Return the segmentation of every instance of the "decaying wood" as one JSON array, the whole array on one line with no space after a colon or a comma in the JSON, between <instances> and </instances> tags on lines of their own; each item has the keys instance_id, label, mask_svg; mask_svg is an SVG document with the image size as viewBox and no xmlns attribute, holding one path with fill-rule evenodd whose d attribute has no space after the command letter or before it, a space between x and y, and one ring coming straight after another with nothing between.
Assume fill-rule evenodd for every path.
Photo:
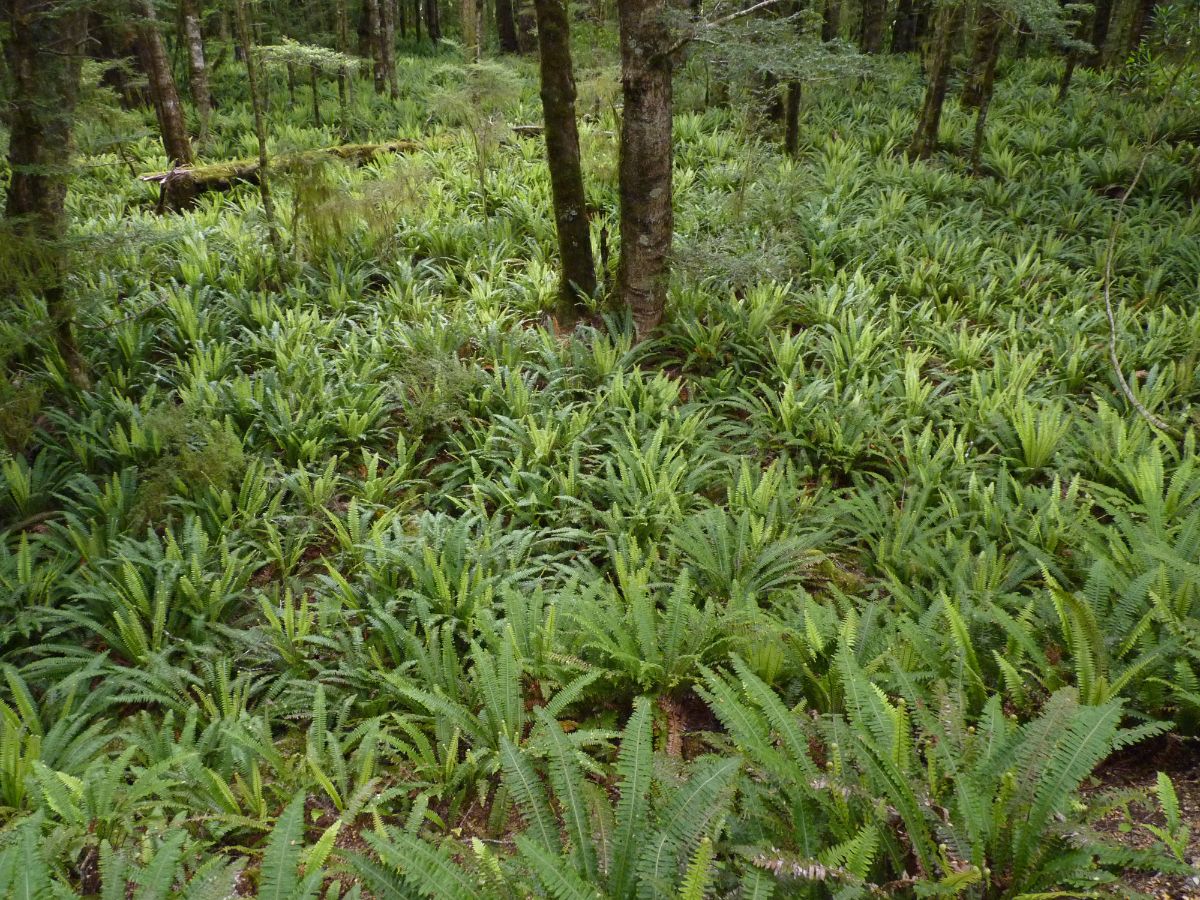
<instances>
[{"instance_id":1,"label":"decaying wood","mask_svg":"<svg viewBox=\"0 0 1200 900\"><path fill-rule=\"evenodd\" d=\"M188 167L184 166L139 176L140 181L160 184L161 188L159 210L177 211L186 208L202 193L225 191L239 184L257 184L260 167L259 160L237 160L209 165ZM412 152L421 146L418 142L401 140L382 143L341 145L280 156L271 163L271 170L284 170L318 156L331 156L359 166L380 155Z\"/></svg>"}]
</instances>

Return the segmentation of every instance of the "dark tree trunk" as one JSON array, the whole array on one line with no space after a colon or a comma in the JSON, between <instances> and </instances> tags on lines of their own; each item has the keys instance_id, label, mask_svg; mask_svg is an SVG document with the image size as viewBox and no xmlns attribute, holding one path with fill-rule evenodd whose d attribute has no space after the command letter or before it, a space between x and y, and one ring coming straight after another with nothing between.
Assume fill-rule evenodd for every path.
<instances>
[{"instance_id":1,"label":"dark tree trunk","mask_svg":"<svg viewBox=\"0 0 1200 900\"><path fill-rule=\"evenodd\" d=\"M190 166L194 160L185 120L165 46L158 25L152 0L143 0L139 7L143 18L138 27L138 40L139 54L147 79L163 143L170 165L175 166Z\"/></svg>"},{"instance_id":2,"label":"dark tree trunk","mask_svg":"<svg viewBox=\"0 0 1200 900\"><path fill-rule=\"evenodd\" d=\"M514 0L495 0L495 11L500 52L509 53L518 53L520 49L517 32L514 4Z\"/></svg>"},{"instance_id":3,"label":"dark tree trunk","mask_svg":"<svg viewBox=\"0 0 1200 900\"><path fill-rule=\"evenodd\" d=\"M266 120L256 56L252 51L251 34L246 8L246 0L234 0L238 41L243 51L258 149L259 168L258 173L258 187L268 230L268 236L279 272L282 277L284 264L283 245L278 231L273 200L270 186Z\"/></svg>"},{"instance_id":4,"label":"dark tree trunk","mask_svg":"<svg viewBox=\"0 0 1200 900\"><path fill-rule=\"evenodd\" d=\"M313 121L314 125L318 129L322 127L322 120L320 104L319 81L319 70L316 65L310 66L309 79L311 95Z\"/></svg>"},{"instance_id":5,"label":"dark tree trunk","mask_svg":"<svg viewBox=\"0 0 1200 900\"><path fill-rule=\"evenodd\" d=\"M203 34L195 0L181 0L181 11L188 52L190 90L197 113L199 138L202 143L207 140L211 118L212 101L208 78L208 69L205 55Z\"/></svg>"},{"instance_id":6,"label":"dark tree trunk","mask_svg":"<svg viewBox=\"0 0 1200 900\"><path fill-rule=\"evenodd\" d=\"M381 58L384 69L384 75L387 85L389 96L395 99L399 94L399 88L395 57L395 10L392 0L377 0L380 19L380 27L379 31Z\"/></svg>"},{"instance_id":7,"label":"dark tree trunk","mask_svg":"<svg viewBox=\"0 0 1200 900\"><path fill-rule=\"evenodd\" d=\"M1130 54L1139 48L1152 22L1157 0L1136 0L1132 16L1127 44L1127 49Z\"/></svg>"},{"instance_id":8,"label":"dark tree trunk","mask_svg":"<svg viewBox=\"0 0 1200 900\"><path fill-rule=\"evenodd\" d=\"M1094 50L1086 59L1086 65L1090 68L1097 68L1102 65L1104 58L1104 51L1111 22L1114 4L1113 0L1095 0L1089 40Z\"/></svg>"},{"instance_id":9,"label":"dark tree trunk","mask_svg":"<svg viewBox=\"0 0 1200 900\"><path fill-rule=\"evenodd\" d=\"M5 284L15 288L22 275L28 278L28 286L44 300L55 344L71 381L79 387L87 387L86 367L72 331L72 311L65 295L67 218L65 206L70 159L72 119L78 96L80 66L86 19L76 4L38 0L2 0L0 7L10 29L4 47L12 88L8 101L10 183L7 192L5 214L15 237L25 245L24 252L12 254L23 272L6 272Z\"/></svg>"},{"instance_id":10,"label":"dark tree trunk","mask_svg":"<svg viewBox=\"0 0 1200 900\"><path fill-rule=\"evenodd\" d=\"M991 90L1001 45L1003 20L999 10L989 2L981 5L975 31L975 40L968 74L961 98L963 106L979 109L985 100L985 94Z\"/></svg>"},{"instance_id":11,"label":"dark tree trunk","mask_svg":"<svg viewBox=\"0 0 1200 900\"><path fill-rule=\"evenodd\" d=\"M551 181L555 221L562 267L562 277L556 323L561 330L570 330L577 318L581 300L596 293L595 265L591 245L585 192L581 167L575 104L576 90L570 51L568 10L563 0L535 0L539 41L541 98L543 103L547 160Z\"/></svg>"},{"instance_id":12,"label":"dark tree trunk","mask_svg":"<svg viewBox=\"0 0 1200 900\"><path fill-rule=\"evenodd\" d=\"M422 32L422 21L423 17L421 0L413 0L413 21L414 41L420 43Z\"/></svg>"},{"instance_id":13,"label":"dark tree trunk","mask_svg":"<svg viewBox=\"0 0 1200 900\"><path fill-rule=\"evenodd\" d=\"M785 152L790 156L795 157L799 154L800 119L799 114L800 110L801 86L798 81L792 81L787 84L784 107L784 142Z\"/></svg>"},{"instance_id":14,"label":"dark tree trunk","mask_svg":"<svg viewBox=\"0 0 1200 900\"><path fill-rule=\"evenodd\" d=\"M441 40L442 36L440 17L440 12L438 4L438 0L424 0L425 4L425 11L427 30L430 40L435 44Z\"/></svg>"},{"instance_id":15,"label":"dark tree trunk","mask_svg":"<svg viewBox=\"0 0 1200 900\"><path fill-rule=\"evenodd\" d=\"M821 37L823 42L830 42L838 37L840 30L840 0L825 0L823 8Z\"/></svg>"},{"instance_id":16,"label":"dark tree trunk","mask_svg":"<svg viewBox=\"0 0 1200 900\"><path fill-rule=\"evenodd\" d=\"M515 0L516 16L520 52L524 54L536 51L538 47L538 42L536 32L536 13L531 4L527 4L521 0Z\"/></svg>"},{"instance_id":17,"label":"dark tree trunk","mask_svg":"<svg viewBox=\"0 0 1200 900\"><path fill-rule=\"evenodd\" d=\"M350 134L350 104L353 82L351 74L346 66L342 66L338 73L338 92L342 131L345 137ZM336 0L336 25L339 51L348 55L350 51L349 32L349 21L346 0Z\"/></svg>"},{"instance_id":18,"label":"dark tree trunk","mask_svg":"<svg viewBox=\"0 0 1200 900\"><path fill-rule=\"evenodd\" d=\"M648 336L661 322L666 298L673 227L672 184L673 147L672 142L672 69L670 29L667 22L668 0L617 0L624 107L621 127L619 173L621 250L618 279L620 298L631 310L638 341Z\"/></svg>"},{"instance_id":19,"label":"dark tree trunk","mask_svg":"<svg viewBox=\"0 0 1200 900\"><path fill-rule=\"evenodd\" d=\"M886 10L886 0L863 0L862 7L862 19L860 25L860 48L864 53L876 54L882 51L884 43L884 30Z\"/></svg>"},{"instance_id":20,"label":"dark tree trunk","mask_svg":"<svg viewBox=\"0 0 1200 900\"><path fill-rule=\"evenodd\" d=\"M393 4L394 14L394 19L400 40L407 41L407 12L404 0L390 0Z\"/></svg>"},{"instance_id":21,"label":"dark tree trunk","mask_svg":"<svg viewBox=\"0 0 1200 900\"><path fill-rule=\"evenodd\" d=\"M939 14L937 28L927 67L927 86L916 130L908 150L909 157L920 158L927 157L936 150L938 143L938 131L942 110L947 92L954 41L963 15L963 5L957 2L950 6L944 7Z\"/></svg>"},{"instance_id":22,"label":"dark tree trunk","mask_svg":"<svg viewBox=\"0 0 1200 900\"><path fill-rule=\"evenodd\" d=\"M917 10L914 0L898 0L895 19L892 31L891 53L910 53L916 49L916 36Z\"/></svg>"}]
</instances>

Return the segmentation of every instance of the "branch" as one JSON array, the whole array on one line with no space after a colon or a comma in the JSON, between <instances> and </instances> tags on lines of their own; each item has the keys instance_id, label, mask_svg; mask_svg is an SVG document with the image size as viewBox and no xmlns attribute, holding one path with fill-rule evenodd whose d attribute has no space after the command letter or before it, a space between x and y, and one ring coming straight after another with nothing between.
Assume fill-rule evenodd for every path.
<instances>
[{"instance_id":1,"label":"branch","mask_svg":"<svg viewBox=\"0 0 1200 900\"><path fill-rule=\"evenodd\" d=\"M748 16L765 8L776 5L781 0L758 0L760 1L746 8L738 10L703 24L700 29L707 30L722 26L743 17ZM699 30L683 36L664 52L664 56L673 56L694 40L699 40Z\"/></svg>"}]
</instances>

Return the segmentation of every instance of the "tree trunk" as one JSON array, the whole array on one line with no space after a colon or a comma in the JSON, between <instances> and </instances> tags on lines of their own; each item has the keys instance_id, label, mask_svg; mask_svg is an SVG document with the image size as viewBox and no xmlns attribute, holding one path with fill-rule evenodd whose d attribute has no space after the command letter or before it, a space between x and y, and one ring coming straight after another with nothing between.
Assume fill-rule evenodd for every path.
<instances>
[{"instance_id":1,"label":"tree trunk","mask_svg":"<svg viewBox=\"0 0 1200 900\"><path fill-rule=\"evenodd\" d=\"M1157 0L1136 0L1130 25L1130 30L1126 49L1131 53L1137 50L1145 37L1153 18Z\"/></svg>"},{"instance_id":2,"label":"tree trunk","mask_svg":"<svg viewBox=\"0 0 1200 900\"><path fill-rule=\"evenodd\" d=\"M344 138L348 138L350 131L350 104L353 82L351 74L346 66L341 66L338 72L338 91L341 125ZM350 53L349 34L349 21L346 0L336 0L336 25L339 51L346 55Z\"/></svg>"},{"instance_id":3,"label":"tree trunk","mask_svg":"<svg viewBox=\"0 0 1200 900\"><path fill-rule=\"evenodd\" d=\"M427 32L432 43L437 44L442 38L440 15L438 0L424 0L425 4L425 9Z\"/></svg>"},{"instance_id":4,"label":"tree trunk","mask_svg":"<svg viewBox=\"0 0 1200 900\"><path fill-rule=\"evenodd\" d=\"M11 81L8 105L10 183L7 192L5 214L15 238L25 244L24 251L11 254L34 292L40 294L45 304L53 338L70 380L81 388L89 384L85 364L72 331L72 310L65 294L67 218L65 204L70 158L72 118L77 101L81 59L86 23L85 14L69 3L49 3L44 0L6 0L0 5L8 24L8 38L3 44ZM5 284L16 288L17 272L6 272Z\"/></svg>"},{"instance_id":5,"label":"tree trunk","mask_svg":"<svg viewBox=\"0 0 1200 900\"><path fill-rule=\"evenodd\" d=\"M387 67L384 58L384 45L382 31L382 23L379 5L379 0L365 0L364 7L370 54L372 60L373 82L376 93L384 93L387 88Z\"/></svg>"},{"instance_id":6,"label":"tree trunk","mask_svg":"<svg viewBox=\"0 0 1200 900\"><path fill-rule=\"evenodd\" d=\"M661 321L665 304L673 226L672 187L672 81L671 38L667 20L668 0L617 0L624 107L621 127L619 173L621 246L618 278L620 298L631 310L638 341L647 337Z\"/></svg>"},{"instance_id":7,"label":"tree trunk","mask_svg":"<svg viewBox=\"0 0 1200 900\"><path fill-rule=\"evenodd\" d=\"M940 119L947 91L954 42L963 14L963 6L959 1L943 8L939 15L937 29L927 69L927 85L922 108L914 135L907 154L914 158L925 158L937 149Z\"/></svg>"},{"instance_id":8,"label":"tree trunk","mask_svg":"<svg viewBox=\"0 0 1200 900\"><path fill-rule=\"evenodd\" d=\"M138 41L139 53L148 81L149 88L161 134L162 142L170 164L174 166L187 166L193 164L194 159L183 112L169 60L158 26L153 0L142 0L139 10L143 18L138 27Z\"/></svg>"},{"instance_id":9,"label":"tree trunk","mask_svg":"<svg viewBox=\"0 0 1200 900\"><path fill-rule=\"evenodd\" d=\"M980 6L978 19L976 23L976 33L968 75L961 99L964 106L979 109L983 103L986 93L991 90L1001 45L1003 20L1000 12L991 2L985 2Z\"/></svg>"},{"instance_id":10,"label":"tree trunk","mask_svg":"<svg viewBox=\"0 0 1200 900\"><path fill-rule=\"evenodd\" d=\"M422 11L421 0L413 0L413 20L414 41L419 44L422 32L422 20L423 16Z\"/></svg>"},{"instance_id":11,"label":"tree trunk","mask_svg":"<svg viewBox=\"0 0 1200 900\"><path fill-rule=\"evenodd\" d=\"M518 53L520 49L517 32L514 4L514 0L495 0L495 13L496 17L499 47L502 53Z\"/></svg>"},{"instance_id":12,"label":"tree trunk","mask_svg":"<svg viewBox=\"0 0 1200 900\"><path fill-rule=\"evenodd\" d=\"M376 0L378 6L380 19L380 55L384 69L384 75L387 85L389 96L394 99L399 96L399 88L395 57L395 10L392 0Z\"/></svg>"},{"instance_id":13,"label":"tree trunk","mask_svg":"<svg viewBox=\"0 0 1200 900\"><path fill-rule=\"evenodd\" d=\"M838 37L840 29L840 0L824 0L821 37L823 42L830 42Z\"/></svg>"},{"instance_id":14,"label":"tree trunk","mask_svg":"<svg viewBox=\"0 0 1200 900\"><path fill-rule=\"evenodd\" d=\"M1091 54L1087 57L1086 64L1089 68L1099 68L1104 60L1104 53L1111 22L1114 4L1113 0L1095 0L1090 36L1089 41L1094 48Z\"/></svg>"},{"instance_id":15,"label":"tree trunk","mask_svg":"<svg viewBox=\"0 0 1200 900\"><path fill-rule=\"evenodd\" d=\"M195 0L181 0L181 8L184 32L188 47L189 81L190 90L197 113L199 133L199 140L203 143L207 141L211 119L212 101L208 78L208 71L205 54L203 34Z\"/></svg>"},{"instance_id":16,"label":"tree trunk","mask_svg":"<svg viewBox=\"0 0 1200 900\"><path fill-rule=\"evenodd\" d=\"M884 39L884 21L886 13L886 0L863 0L862 7L862 19L860 25L860 47L863 53L876 54L882 51Z\"/></svg>"},{"instance_id":17,"label":"tree trunk","mask_svg":"<svg viewBox=\"0 0 1200 900\"><path fill-rule=\"evenodd\" d=\"M562 267L560 298L555 317L559 330L571 330L577 318L581 300L596 293L595 263L592 252L575 109L576 91L570 48L568 11L564 0L535 0L539 42L541 99L543 106L547 160L551 181L555 222Z\"/></svg>"},{"instance_id":18,"label":"tree trunk","mask_svg":"<svg viewBox=\"0 0 1200 900\"><path fill-rule=\"evenodd\" d=\"M799 81L790 81L787 86L785 98L784 121L784 147L787 154L792 157L798 156L799 150L799 117L801 93L801 87Z\"/></svg>"},{"instance_id":19,"label":"tree trunk","mask_svg":"<svg viewBox=\"0 0 1200 900\"><path fill-rule=\"evenodd\" d=\"M252 50L249 24L246 9L246 0L234 0L238 39L243 51L258 148L258 187L268 230L268 235L280 276L283 276L284 258L282 242L278 231L273 200L270 187L266 121L259 79L258 62Z\"/></svg>"},{"instance_id":20,"label":"tree trunk","mask_svg":"<svg viewBox=\"0 0 1200 900\"><path fill-rule=\"evenodd\" d=\"M319 80L319 70L317 66L310 65L310 79L309 77L312 106L312 111L314 127L319 129L323 126L320 105Z\"/></svg>"},{"instance_id":21,"label":"tree trunk","mask_svg":"<svg viewBox=\"0 0 1200 900\"><path fill-rule=\"evenodd\" d=\"M912 52L916 47L917 10L914 0L898 0L895 19L892 30L891 52L897 54Z\"/></svg>"}]
</instances>

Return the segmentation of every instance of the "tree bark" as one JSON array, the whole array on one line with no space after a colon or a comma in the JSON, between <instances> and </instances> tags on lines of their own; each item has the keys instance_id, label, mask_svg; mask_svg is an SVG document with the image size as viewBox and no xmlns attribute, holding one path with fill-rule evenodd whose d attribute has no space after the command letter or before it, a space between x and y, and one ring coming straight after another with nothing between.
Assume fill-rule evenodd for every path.
<instances>
[{"instance_id":1,"label":"tree bark","mask_svg":"<svg viewBox=\"0 0 1200 900\"><path fill-rule=\"evenodd\" d=\"M380 23L379 35L380 39L381 57L384 68L384 75L387 85L389 96L394 99L399 96L399 88L395 57L395 10L392 0L376 0L379 9Z\"/></svg>"},{"instance_id":2,"label":"tree bark","mask_svg":"<svg viewBox=\"0 0 1200 900\"><path fill-rule=\"evenodd\" d=\"M968 76L962 94L962 105L977 109L983 104L986 94L994 83L994 76L1001 44L1003 19L999 10L990 2L985 2L980 6L978 19L976 23L976 32Z\"/></svg>"},{"instance_id":3,"label":"tree bark","mask_svg":"<svg viewBox=\"0 0 1200 900\"><path fill-rule=\"evenodd\" d=\"M582 300L596 293L595 264L591 245L575 108L576 90L570 48L568 11L564 0L535 0L539 43L541 97L543 106L547 160L551 181L554 214L562 269L559 304L555 314L556 323L560 330L570 330L576 321Z\"/></svg>"},{"instance_id":4,"label":"tree bark","mask_svg":"<svg viewBox=\"0 0 1200 900\"><path fill-rule=\"evenodd\" d=\"M619 173L621 246L618 281L620 298L631 310L638 341L647 337L661 322L666 298L673 227L672 186L672 68L670 31L666 18L669 0L617 0L624 107L621 127Z\"/></svg>"},{"instance_id":5,"label":"tree bark","mask_svg":"<svg viewBox=\"0 0 1200 900\"><path fill-rule=\"evenodd\" d=\"M182 107L179 98L169 59L158 26L156 14L152 0L142 0L139 10L143 18L138 27L138 40L139 54L148 80L149 88L160 130L163 145L171 165L180 166L192 165L194 159Z\"/></svg>"},{"instance_id":6,"label":"tree bark","mask_svg":"<svg viewBox=\"0 0 1200 900\"><path fill-rule=\"evenodd\" d=\"M520 49L518 38L514 5L514 0L495 0L495 10L499 47L502 53L519 53Z\"/></svg>"},{"instance_id":7,"label":"tree bark","mask_svg":"<svg viewBox=\"0 0 1200 900\"><path fill-rule=\"evenodd\" d=\"M189 85L198 120L199 140L203 143L207 141L212 113L212 103L204 45L203 31L195 0L181 0L181 9L185 36L187 40L189 72Z\"/></svg>"},{"instance_id":8,"label":"tree bark","mask_svg":"<svg viewBox=\"0 0 1200 900\"><path fill-rule=\"evenodd\" d=\"M376 92L382 94L387 90L387 68L384 56L384 45L382 33L382 22L380 13L379 0L364 0L364 10L372 67L374 88Z\"/></svg>"},{"instance_id":9,"label":"tree bark","mask_svg":"<svg viewBox=\"0 0 1200 900\"><path fill-rule=\"evenodd\" d=\"M1087 57L1086 64L1089 68L1098 68L1103 64L1105 47L1113 13L1114 0L1095 0L1090 36L1089 41L1093 47L1092 53Z\"/></svg>"},{"instance_id":10,"label":"tree bark","mask_svg":"<svg viewBox=\"0 0 1200 900\"><path fill-rule=\"evenodd\" d=\"M1133 10L1126 50L1131 53L1137 50L1145 37L1153 18L1157 0L1137 0Z\"/></svg>"},{"instance_id":11,"label":"tree bark","mask_svg":"<svg viewBox=\"0 0 1200 900\"><path fill-rule=\"evenodd\" d=\"M938 146L938 128L947 91L954 40L963 16L963 5L959 1L943 8L939 15L937 29L927 69L927 86L916 130L908 150L908 156L915 158L924 158L933 153Z\"/></svg>"},{"instance_id":12,"label":"tree bark","mask_svg":"<svg viewBox=\"0 0 1200 900\"><path fill-rule=\"evenodd\" d=\"M896 54L909 53L916 49L917 10L915 0L898 0L895 19L892 30L891 52Z\"/></svg>"},{"instance_id":13,"label":"tree bark","mask_svg":"<svg viewBox=\"0 0 1200 900\"><path fill-rule=\"evenodd\" d=\"M425 4L426 29L432 43L436 44L442 39L442 35L439 4L438 6L438 0L424 0Z\"/></svg>"},{"instance_id":14,"label":"tree bark","mask_svg":"<svg viewBox=\"0 0 1200 900\"><path fill-rule=\"evenodd\" d=\"M825 0L823 8L822 26L821 37L823 42L830 42L838 37L840 29L840 0Z\"/></svg>"},{"instance_id":15,"label":"tree bark","mask_svg":"<svg viewBox=\"0 0 1200 900\"><path fill-rule=\"evenodd\" d=\"M793 158L799 155L799 117L801 93L801 84L797 81L792 81L787 84L784 107L784 147L787 154Z\"/></svg>"},{"instance_id":16,"label":"tree bark","mask_svg":"<svg viewBox=\"0 0 1200 900\"><path fill-rule=\"evenodd\" d=\"M10 30L4 46L11 82L8 123L10 129L8 159L11 175L4 214L16 238L27 246L15 255L33 292L40 294L45 304L53 339L70 380L80 388L88 385L86 367L72 331L73 313L65 292L67 219L65 204L70 158L72 120L77 99L86 18L74 3L40 0L3 0L0 5ZM16 288L17 277L4 280Z\"/></svg>"},{"instance_id":17,"label":"tree bark","mask_svg":"<svg viewBox=\"0 0 1200 900\"><path fill-rule=\"evenodd\" d=\"M862 7L862 19L860 25L860 48L864 53L875 54L882 52L884 40L884 21L886 13L886 0L863 0Z\"/></svg>"}]
</instances>

